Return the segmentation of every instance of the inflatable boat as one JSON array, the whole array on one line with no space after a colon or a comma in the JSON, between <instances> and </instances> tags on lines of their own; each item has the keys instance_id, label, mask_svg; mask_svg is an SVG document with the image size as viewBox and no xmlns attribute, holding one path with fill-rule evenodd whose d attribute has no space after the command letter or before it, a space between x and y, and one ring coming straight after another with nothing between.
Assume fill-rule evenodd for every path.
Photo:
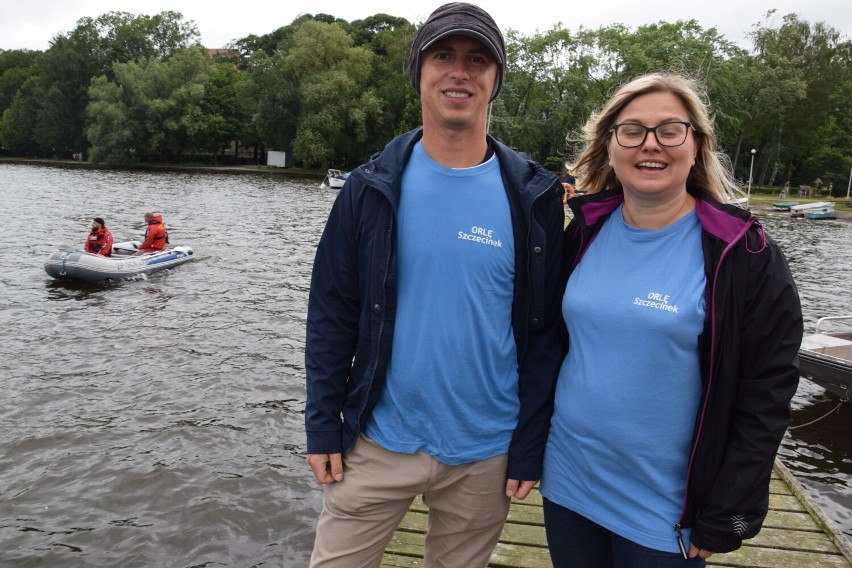
<instances>
[{"instance_id":1,"label":"inflatable boat","mask_svg":"<svg viewBox=\"0 0 852 568\"><path fill-rule=\"evenodd\" d=\"M55 279L69 279L88 282L98 282L124 280L144 275L148 275L183 264L194 259L193 250L187 246L176 246L162 251L140 254L136 254L141 243L137 241L128 241L114 244L111 258L80 251L60 251L53 253L44 265L45 272Z\"/></svg>"}]
</instances>

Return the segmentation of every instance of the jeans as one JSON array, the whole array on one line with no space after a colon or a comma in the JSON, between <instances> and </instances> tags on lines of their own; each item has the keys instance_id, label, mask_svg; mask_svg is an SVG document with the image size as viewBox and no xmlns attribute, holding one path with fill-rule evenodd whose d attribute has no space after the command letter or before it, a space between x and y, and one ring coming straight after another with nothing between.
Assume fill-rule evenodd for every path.
<instances>
[{"instance_id":1,"label":"jeans","mask_svg":"<svg viewBox=\"0 0 852 568\"><path fill-rule=\"evenodd\" d=\"M696 558L684 560L681 554L654 550L637 544L618 535L580 515L545 498L543 504L546 535L552 561L554 568L704 568L706 564L704 559Z\"/></svg>"}]
</instances>

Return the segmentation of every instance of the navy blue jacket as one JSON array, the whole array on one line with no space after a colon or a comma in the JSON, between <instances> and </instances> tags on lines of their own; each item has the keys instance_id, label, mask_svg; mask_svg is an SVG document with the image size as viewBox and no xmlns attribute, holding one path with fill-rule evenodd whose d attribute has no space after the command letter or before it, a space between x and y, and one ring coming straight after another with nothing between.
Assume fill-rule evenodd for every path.
<instances>
[{"instance_id":1,"label":"navy blue jacket","mask_svg":"<svg viewBox=\"0 0 852 568\"><path fill-rule=\"evenodd\" d=\"M686 484L686 498L678 526L692 528L691 540L697 547L714 552L729 552L740 547L743 539L756 536L768 511L769 482L776 453L790 419L789 404L799 384L798 353L803 327L800 299L784 255L749 212L734 206L720 204L709 192L695 188L687 188L696 199L695 211L701 227L706 279L706 316L704 330L698 340L703 392L695 422ZM624 201L619 188L568 200L575 216L566 232L565 282L610 214Z\"/></svg>"},{"instance_id":2,"label":"navy blue jacket","mask_svg":"<svg viewBox=\"0 0 852 568\"><path fill-rule=\"evenodd\" d=\"M396 308L397 216L403 171L416 142L423 136L421 128L397 137L367 163L353 170L333 205L315 256L308 309L305 362L307 379L306 426L308 454L340 453L351 449L384 388L393 340ZM518 355L520 412L509 450L509 478L521 480L539 480L553 401L555 383L564 353L564 327L561 321L560 263L562 255L564 216L561 198L563 190L556 177L534 162L525 159L492 138L488 139L499 161L510 207L516 251L512 323Z\"/></svg>"}]
</instances>

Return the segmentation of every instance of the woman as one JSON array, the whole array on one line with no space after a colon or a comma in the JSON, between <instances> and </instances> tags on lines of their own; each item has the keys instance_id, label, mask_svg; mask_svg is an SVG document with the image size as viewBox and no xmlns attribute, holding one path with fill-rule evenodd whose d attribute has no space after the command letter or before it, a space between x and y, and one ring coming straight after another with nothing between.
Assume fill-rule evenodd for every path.
<instances>
[{"instance_id":1,"label":"woman","mask_svg":"<svg viewBox=\"0 0 852 568\"><path fill-rule=\"evenodd\" d=\"M647 75L626 84L585 127L586 145L572 171L589 194L568 200L575 216L566 231L567 281L562 310L570 338L570 349L560 371L542 481L546 531L555 567L702 566L712 553L733 551L758 532L767 511L769 480L776 451L789 421L789 404L798 384L797 353L802 334L801 304L784 256L751 213L726 203L737 189L720 161L707 108L687 79L671 75Z\"/></svg>"}]
</instances>

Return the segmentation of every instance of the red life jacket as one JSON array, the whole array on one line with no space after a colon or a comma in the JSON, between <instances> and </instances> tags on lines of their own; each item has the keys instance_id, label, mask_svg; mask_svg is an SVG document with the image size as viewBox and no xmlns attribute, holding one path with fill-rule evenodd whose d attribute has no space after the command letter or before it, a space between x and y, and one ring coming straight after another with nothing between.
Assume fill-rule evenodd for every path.
<instances>
[{"instance_id":1,"label":"red life jacket","mask_svg":"<svg viewBox=\"0 0 852 568\"><path fill-rule=\"evenodd\" d=\"M86 241L85 248L86 252L93 254L97 254L105 256L111 256L113 242L113 238L108 228L104 227L95 232L90 233Z\"/></svg>"},{"instance_id":2,"label":"red life jacket","mask_svg":"<svg viewBox=\"0 0 852 568\"><path fill-rule=\"evenodd\" d=\"M161 215L155 215L149 223L145 233L144 242L140 245L139 250L143 252L150 252L164 250L165 246L168 241L167 233Z\"/></svg>"}]
</instances>

